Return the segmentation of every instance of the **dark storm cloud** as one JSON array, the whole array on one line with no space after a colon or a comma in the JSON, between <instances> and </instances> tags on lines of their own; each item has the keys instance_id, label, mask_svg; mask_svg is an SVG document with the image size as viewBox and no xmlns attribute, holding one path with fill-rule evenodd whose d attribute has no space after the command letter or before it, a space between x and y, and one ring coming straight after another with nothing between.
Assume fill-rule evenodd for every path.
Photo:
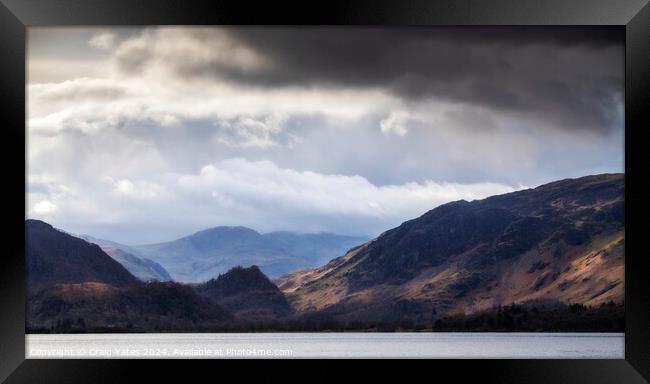
<instances>
[{"instance_id":1,"label":"dark storm cloud","mask_svg":"<svg viewBox=\"0 0 650 384\"><path fill-rule=\"evenodd\" d=\"M217 225L244 225L263 231L285 230L373 235L449 201L475 199L571 177L624 171L622 96L623 53L622 36L612 28L279 28L151 27L132 31L98 28L46 28L29 34L27 214L71 231L88 233L126 243L158 242Z\"/></svg>"},{"instance_id":2,"label":"dark storm cloud","mask_svg":"<svg viewBox=\"0 0 650 384\"><path fill-rule=\"evenodd\" d=\"M165 56L166 61L178 75L190 78L211 77L251 86L275 88L284 86L376 88L385 89L408 103L433 98L508 112L518 117L532 118L531 124L551 125L559 129L576 129L604 132L614 129L620 120L620 102L623 78L623 37L621 28L605 27L532 27L510 28L499 27L441 28L269 28L229 28L220 30L221 35L214 37L204 30L188 31L195 39L208 42L213 38L222 38L223 31L229 39L266 59L268 65L254 71L218 61L200 61L186 55ZM132 72L134 68L144 67L148 58L140 49L137 56L122 57L122 66Z\"/></svg>"}]
</instances>

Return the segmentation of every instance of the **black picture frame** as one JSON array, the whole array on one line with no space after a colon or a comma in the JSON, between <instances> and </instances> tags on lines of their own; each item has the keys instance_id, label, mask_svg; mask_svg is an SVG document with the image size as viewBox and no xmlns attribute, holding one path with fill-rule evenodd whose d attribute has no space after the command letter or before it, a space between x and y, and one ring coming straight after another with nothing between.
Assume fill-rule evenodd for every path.
<instances>
[{"instance_id":1,"label":"black picture frame","mask_svg":"<svg viewBox=\"0 0 650 384\"><path fill-rule=\"evenodd\" d=\"M625 360L427 360L400 376L400 380L415 380L415 374L427 374L440 379L451 374L455 381L471 377L481 381L505 383L525 382L530 383L641 383L650 381L650 295L648 257L644 244L644 222L650 215L650 192L644 167L649 151L644 147L650 104L650 8L647 0L452 0L436 1L340 0L300 2L233 0L0 0L0 124L3 134L1 157L5 179L4 188L7 196L3 207L4 231L3 251L0 257L0 382L15 383L29 382L72 383L134 382L133 375L143 374L148 382L155 377L187 381L192 373L211 372L221 379L227 379L223 372L232 366L230 361L94 360L25 360L25 275L24 244L26 148L25 127L25 91L26 27L37 26L155 25L259 24L264 25L505 25L616 25L625 29L625 73L626 273L625 301L626 306ZM307 368L319 371L320 380L336 379L343 374L341 370L326 368L321 365ZM271 364L267 361L263 369L245 369L241 374L248 378L256 372L263 379L269 378ZM275 367L289 378L288 361L273 361ZM388 369L383 365L375 371L381 373Z\"/></svg>"}]
</instances>

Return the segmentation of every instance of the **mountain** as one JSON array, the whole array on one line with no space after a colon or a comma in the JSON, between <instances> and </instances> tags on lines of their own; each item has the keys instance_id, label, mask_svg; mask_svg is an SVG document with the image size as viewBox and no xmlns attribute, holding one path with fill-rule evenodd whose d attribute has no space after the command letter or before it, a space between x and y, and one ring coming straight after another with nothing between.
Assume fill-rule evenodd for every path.
<instances>
[{"instance_id":1,"label":"mountain","mask_svg":"<svg viewBox=\"0 0 650 384\"><path fill-rule=\"evenodd\" d=\"M139 281L121 265L109 256L97 245L58 230L45 222L30 219L25 221L27 278L30 291L36 290L41 287L62 283L75 283L94 282L107 284L117 287L123 287L135 284Z\"/></svg>"},{"instance_id":2,"label":"mountain","mask_svg":"<svg viewBox=\"0 0 650 384\"><path fill-rule=\"evenodd\" d=\"M168 282L142 283L118 262L105 253L100 246L59 230L44 222L36 220L26 220L26 255L28 287L26 329L33 331L59 332L120 330L135 331L156 331L219 330L233 320L233 316L217 304L200 296L189 286ZM127 259L131 256L125 253L123 257ZM141 259L128 261L134 263Z\"/></svg>"},{"instance_id":3,"label":"mountain","mask_svg":"<svg viewBox=\"0 0 650 384\"><path fill-rule=\"evenodd\" d=\"M555 303L562 305L573 303L594 306L611 301L621 303L624 299L624 174L607 174L558 181L538 187L470 202L462 200L442 205L383 234L319 268L293 273L278 280L278 285L298 312L327 314L340 321L363 321L376 320L397 321L405 319L429 323L448 315L474 313L513 303Z\"/></svg>"},{"instance_id":4,"label":"mountain","mask_svg":"<svg viewBox=\"0 0 650 384\"><path fill-rule=\"evenodd\" d=\"M129 272L142 281L169 281L173 279L164 267L152 260L138 255L139 253L135 248L108 240L100 239L87 235L81 235L80 238L92 243L99 245L103 251L126 268Z\"/></svg>"},{"instance_id":5,"label":"mountain","mask_svg":"<svg viewBox=\"0 0 650 384\"><path fill-rule=\"evenodd\" d=\"M237 265L260 265L267 273L278 274L291 269L294 263L289 255L276 248L271 244L259 233L251 229L243 227L216 227L170 242L135 247L141 254L162 264L170 273L174 280L186 282L200 282L209 280Z\"/></svg>"},{"instance_id":6,"label":"mountain","mask_svg":"<svg viewBox=\"0 0 650 384\"><path fill-rule=\"evenodd\" d=\"M199 295L209 299L225 308L243 321L279 319L291 315L293 311L283 294L261 271L256 265L248 268L238 267L233 268L226 273L199 285L195 288Z\"/></svg>"},{"instance_id":7,"label":"mountain","mask_svg":"<svg viewBox=\"0 0 650 384\"><path fill-rule=\"evenodd\" d=\"M277 277L292 271L313 267L342 254L350 247L366 241L366 238L322 234L308 235L279 232L263 235L249 228L220 226L198 232L194 234L174 241L156 244L133 246L138 255L154 260L164 266L175 281L190 282L203 282L215 277L236 266L246 266L257 265L268 276Z\"/></svg>"}]
</instances>

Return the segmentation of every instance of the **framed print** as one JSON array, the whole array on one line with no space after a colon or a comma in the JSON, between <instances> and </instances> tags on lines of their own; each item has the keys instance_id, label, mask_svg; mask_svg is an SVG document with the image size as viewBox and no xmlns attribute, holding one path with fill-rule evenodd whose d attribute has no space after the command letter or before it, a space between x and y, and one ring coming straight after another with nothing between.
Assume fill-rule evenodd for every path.
<instances>
[{"instance_id":1,"label":"framed print","mask_svg":"<svg viewBox=\"0 0 650 384\"><path fill-rule=\"evenodd\" d=\"M231 363L287 366L297 360L389 359L418 360L420 370L496 382L644 383L650 378L649 294L642 224L648 213L644 150L650 83L650 8L645 0L572 2L496 1L329 2L310 4L186 1L0 1L2 119L5 133L7 249L2 259L0 379L9 382L132 382L146 370L169 380L187 380L186 371L237 371ZM333 380L337 371L313 365ZM258 371L264 379L274 367Z\"/></svg>"}]
</instances>

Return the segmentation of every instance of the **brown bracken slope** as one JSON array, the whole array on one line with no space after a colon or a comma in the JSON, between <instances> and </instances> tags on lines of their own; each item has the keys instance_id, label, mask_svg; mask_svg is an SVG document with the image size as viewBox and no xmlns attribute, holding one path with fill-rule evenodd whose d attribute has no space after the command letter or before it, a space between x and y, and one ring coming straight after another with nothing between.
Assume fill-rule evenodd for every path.
<instances>
[{"instance_id":1,"label":"brown bracken slope","mask_svg":"<svg viewBox=\"0 0 650 384\"><path fill-rule=\"evenodd\" d=\"M322 312L344 321L377 321L408 318L418 321L430 321L440 317L460 313L469 314L513 303L558 304L578 303L594 307L608 301L622 303L624 295L624 174L606 174L558 181L535 188L492 197L477 201L457 201L440 206L413 220L408 221L319 268L294 273L278 280L278 285L299 313Z\"/></svg>"}]
</instances>

